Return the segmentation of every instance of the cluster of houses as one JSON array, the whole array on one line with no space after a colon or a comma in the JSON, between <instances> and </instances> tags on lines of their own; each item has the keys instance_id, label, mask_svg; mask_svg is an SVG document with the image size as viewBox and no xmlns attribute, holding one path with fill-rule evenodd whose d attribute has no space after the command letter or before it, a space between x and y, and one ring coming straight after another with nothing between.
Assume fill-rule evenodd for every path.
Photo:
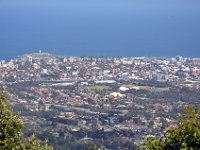
<instances>
[{"instance_id":1,"label":"cluster of houses","mask_svg":"<svg viewBox=\"0 0 200 150\"><path fill-rule=\"evenodd\" d=\"M26 55L16 59L6 61L4 60L0 61L0 79L3 84L6 85L10 94L13 98L14 105L23 105L27 111L38 112L57 110L59 113L54 116L49 121L51 125L57 123L59 127L66 127L74 132L85 128L89 130L96 128L106 131L122 130L131 131L138 134L147 134L156 133L161 134L166 123L176 127L177 118L169 115L173 112L176 112L183 107L187 103L180 101L168 101L167 97L161 97L162 93L166 93L176 88L186 87L190 89L199 90L200 86L200 59L186 58L182 57L166 58L129 57L122 57L118 58L110 57L59 57L46 53L35 53Z\"/></svg>"}]
</instances>

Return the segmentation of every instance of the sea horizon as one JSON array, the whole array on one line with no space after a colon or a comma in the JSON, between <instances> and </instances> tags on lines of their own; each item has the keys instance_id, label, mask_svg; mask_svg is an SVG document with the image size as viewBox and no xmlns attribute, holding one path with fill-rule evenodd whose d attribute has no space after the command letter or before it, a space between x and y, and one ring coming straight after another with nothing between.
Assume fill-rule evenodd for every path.
<instances>
[{"instance_id":1,"label":"sea horizon","mask_svg":"<svg viewBox=\"0 0 200 150\"><path fill-rule=\"evenodd\" d=\"M120 53L111 53L113 54L107 53L91 53L91 52L87 54L88 53L77 53L67 52L51 50L41 50L42 53L48 53L56 56L63 57L149 57L166 58L170 58L179 56L189 58L200 58L200 56L192 55L187 55L179 53L165 55L151 54L139 54L137 50L135 54L132 53L131 55L130 51L122 54ZM6 60L15 59L19 57L21 57L25 55L34 53L38 53L41 51L39 50L33 50L31 51L21 51L7 54L3 55L0 56L0 60Z\"/></svg>"},{"instance_id":2,"label":"sea horizon","mask_svg":"<svg viewBox=\"0 0 200 150\"><path fill-rule=\"evenodd\" d=\"M32 53L40 49L56 55L67 56L133 56L162 57L172 57L176 56L193 57L200 57L200 29L199 31L200 23L200 8L199 10L200 1L193 0L191 1L186 0L166 1L142 1L138 0L134 1L129 0L127 1L111 0L109 1L103 0L95 2L91 0L83 1L79 0L73 1L41 1L37 0L31 1L20 0L18 1L6 1L4 0L0 2L0 16L1 20L0 35L0 59L8 59L15 58L26 53Z\"/></svg>"}]
</instances>

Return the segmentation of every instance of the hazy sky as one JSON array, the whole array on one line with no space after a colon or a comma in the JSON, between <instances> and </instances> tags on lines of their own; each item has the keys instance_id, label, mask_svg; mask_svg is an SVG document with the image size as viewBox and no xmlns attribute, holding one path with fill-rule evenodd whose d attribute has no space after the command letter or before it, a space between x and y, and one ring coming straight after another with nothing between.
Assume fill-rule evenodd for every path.
<instances>
[{"instance_id":1,"label":"hazy sky","mask_svg":"<svg viewBox=\"0 0 200 150\"><path fill-rule=\"evenodd\" d=\"M178 55L200 57L200 0L69 0L0 0L0 58L13 57L26 53L33 52L41 49L55 54L66 55L112 55L117 56L121 55L128 56L169 56Z\"/></svg>"}]
</instances>

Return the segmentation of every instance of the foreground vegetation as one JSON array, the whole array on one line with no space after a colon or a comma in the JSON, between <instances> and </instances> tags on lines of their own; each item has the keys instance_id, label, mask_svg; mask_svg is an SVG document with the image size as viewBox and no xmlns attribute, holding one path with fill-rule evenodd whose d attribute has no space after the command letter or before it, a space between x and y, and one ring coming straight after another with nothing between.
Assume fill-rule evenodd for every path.
<instances>
[{"instance_id":1,"label":"foreground vegetation","mask_svg":"<svg viewBox=\"0 0 200 150\"><path fill-rule=\"evenodd\" d=\"M178 126L176 127L168 127L164 136L164 137L159 138L155 137L152 137L146 138L145 142L143 146L140 146L141 149L146 150L199 150L200 148L200 116L197 110L198 109L192 108L188 106L186 109L186 113L187 114L181 115Z\"/></svg>"},{"instance_id":2,"label":"foreground vegetation","mask_svg":"<svg viewBox=\"0 0 200 150\"><path fill-rule=\"evenodd\" d=\"M36 139L34 135L33 135L27 140L23 138L22 130L23 126L22 120L20 118L18 114L12 112L11 107L10 109L8 98L5 91L2 88L0 91L0 149L3 150L50 150L54 149L52 147L47 145L47 141L43 142L42 144Z\"/></svg>"}]
</instances>

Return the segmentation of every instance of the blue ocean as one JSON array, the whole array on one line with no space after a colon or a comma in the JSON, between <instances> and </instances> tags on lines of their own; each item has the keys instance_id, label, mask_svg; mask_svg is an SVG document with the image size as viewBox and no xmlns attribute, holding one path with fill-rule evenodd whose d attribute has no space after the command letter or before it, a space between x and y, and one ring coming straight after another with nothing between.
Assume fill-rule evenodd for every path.
<instances>
[{"instance_id":1,"label":"blue ocean","mask_svg":"<svg viewBox=\"0 0 200 150\"><path fill-rule=\"evenodd\" d=\"M199 10L200 1L194 0L175 0L163 1L155 0L151 1L147 0L129 0L125 1L117 0L95 0L97 1L87 0L83 1L79 0L69 1L71 0L62 0L58 1L54 0L32 0L28 1L24 0L11 1L7 0L0 0L0 59L6 59L15 58L26 53L38 52L40 50L58 55L67 56L148 56L169 57L179 55L189 57L200 57L200 9Z\"/></svg>"}]
</instances>

